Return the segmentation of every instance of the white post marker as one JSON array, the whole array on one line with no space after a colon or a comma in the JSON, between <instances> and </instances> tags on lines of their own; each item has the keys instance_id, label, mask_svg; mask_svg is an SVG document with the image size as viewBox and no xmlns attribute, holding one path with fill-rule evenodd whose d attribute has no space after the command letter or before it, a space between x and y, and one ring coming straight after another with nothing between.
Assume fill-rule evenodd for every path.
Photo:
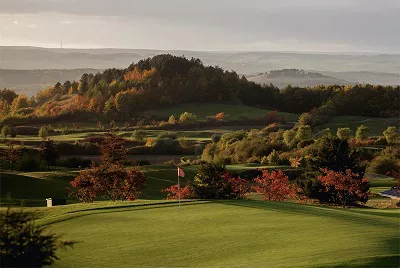
<instances>
[{"instance_id":1,"label":"white post marker","mask_svg":"<svg viewBox=\"0 0 400 268\"><path fill-rule=\"evenodd\" d=\"M179 212L180 210L181 202L181 198L180 183L180 177L184 177L185 175L184 171L178 167L177 171L178 175L177 173L178 177L178 196Z\"/></svg>"}]
</instances>

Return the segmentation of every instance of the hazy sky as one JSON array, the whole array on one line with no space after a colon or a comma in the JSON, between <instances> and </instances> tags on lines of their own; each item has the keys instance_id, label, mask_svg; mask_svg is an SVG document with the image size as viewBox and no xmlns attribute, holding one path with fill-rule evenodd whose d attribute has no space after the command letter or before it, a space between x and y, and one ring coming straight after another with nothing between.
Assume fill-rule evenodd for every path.
<instances>
[{"instance_id":1,"label":"hazy sky","mask_svg":"<svg viewBox=\"0 0 400 268\"><path fill-rule=\"evenodd\" d=\"M160 49L252 51L289 51L358 52L364 51L400 53L400 0L216 0L55 0L0 0L0 45L19 45L59 47L62 40L64 47L93 48L107 47L122 48L145 48Z\"/></svg>"}]
</instances>

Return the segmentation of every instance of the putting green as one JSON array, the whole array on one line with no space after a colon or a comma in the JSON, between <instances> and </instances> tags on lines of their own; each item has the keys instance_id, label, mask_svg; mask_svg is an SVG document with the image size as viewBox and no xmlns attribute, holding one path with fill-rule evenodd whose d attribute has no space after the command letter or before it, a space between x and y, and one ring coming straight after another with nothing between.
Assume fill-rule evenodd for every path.
<instances>
[{"instance_id":1,"label":"putting green","mask_svg":"<svg viewBox=\"0 0 400 268\"><path fill-rule=\"evenodd\" d=\"M62 206L49 209L41 208L42 223L48 223L51 230L59 234L64 234L64 238L80 241L73 250L58 252L61 259L54 267L398 267L400 241L399 236L399 210L355 209L338 209L308 206L289 203L279 203L248 200L242 201L208 202L194 202L182 204L180 212L176 203L170 203L139 206L126 205L119 208L96 208L96 204L79 212L74 212L69 208L79 208L80 205Z\"/></svg>"}]
</instances>

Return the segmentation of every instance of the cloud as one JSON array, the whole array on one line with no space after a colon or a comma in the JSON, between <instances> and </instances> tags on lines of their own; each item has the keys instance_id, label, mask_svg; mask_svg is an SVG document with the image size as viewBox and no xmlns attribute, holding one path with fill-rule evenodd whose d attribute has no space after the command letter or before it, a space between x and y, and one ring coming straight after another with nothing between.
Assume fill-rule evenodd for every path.
<instances>
[{"instance_id":1,"label":"cloud","mask_svg":"<svg viewBox=\"0 0 400 268\"><path fill-rule=\"evenodd\" d=\"M281 0L277 1L267 0L204 0L200 1L180 0L112 0L81 0L0 0L0 15L15 16L24 15L23 19L27 24L30 17L42 23L28 22L40 26L44 25L65 38L72 37L74 31L86 30L83 34L90 36L90 39L80 40L81 44L105 42L118 47L135 46L140 45L145 47L208 50L268 49L277 48L296 50L311 50L315 49L341 51L348 49L389 52L399 52L400 1L390 0L338 0L332 1L310 0ZM38 35L35 39L46 38L44 31L42 36ZM113 36L113 40L105 40L104 36ZM69 26L55 29L60 24ZM124 35L136 35L130 39Z\"/></svg>"}]
</instances>

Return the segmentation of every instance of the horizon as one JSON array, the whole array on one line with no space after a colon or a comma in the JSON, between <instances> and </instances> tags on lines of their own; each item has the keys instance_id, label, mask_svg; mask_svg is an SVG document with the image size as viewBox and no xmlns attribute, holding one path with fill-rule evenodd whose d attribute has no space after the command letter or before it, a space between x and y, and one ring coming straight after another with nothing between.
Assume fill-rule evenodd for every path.
<instances>
[{"instance_id":1,"label":"horizon","mask_svg":"<svg viewBox=\"0 0 400 268\"><path fill-rule=\"evenodd\" d=\"M189 2L182 0L173 0L166 2L157 0L141 1L116 0L112 2L89 0L83 2L73 1L66 2L47 0L2 0L0 4L0 46L28 46L58 48L62 42L64 47L84 49L109 48L129 49L135 47L160 50L215 51L257 51L339 53L381 53L396 54L400 53L400 42L396 25L400 25L400 2L385 0L379 2L372 0L338 0L334 2L307 0L301 2L289 0L279 1L270 1L251 0L244 3L238 0Z\"/></svg>"},{"instance_id":2,"label":"horizon","mask_svg":"<svg viewBox=\"0 0 400 268\"><path fill-rule=\"evenodd\" d=\"M166 52L170 51L177 52L181 51L184 52L193 52L216 53L276 53L299 54L319 54L323 55L325 54L348 55L364 55L368 56L375 55L400 55L400 52L393 52L371 51L343 51L339 52L335 51L329 51L295 50L201 50L179 49L167 49L145 48L139 48L117 47L66 47L46 46L24 45L0 45L0 48L36 48L41 49L64 50L142 50L155 51Z\"/></svg>"}]
</instances>

